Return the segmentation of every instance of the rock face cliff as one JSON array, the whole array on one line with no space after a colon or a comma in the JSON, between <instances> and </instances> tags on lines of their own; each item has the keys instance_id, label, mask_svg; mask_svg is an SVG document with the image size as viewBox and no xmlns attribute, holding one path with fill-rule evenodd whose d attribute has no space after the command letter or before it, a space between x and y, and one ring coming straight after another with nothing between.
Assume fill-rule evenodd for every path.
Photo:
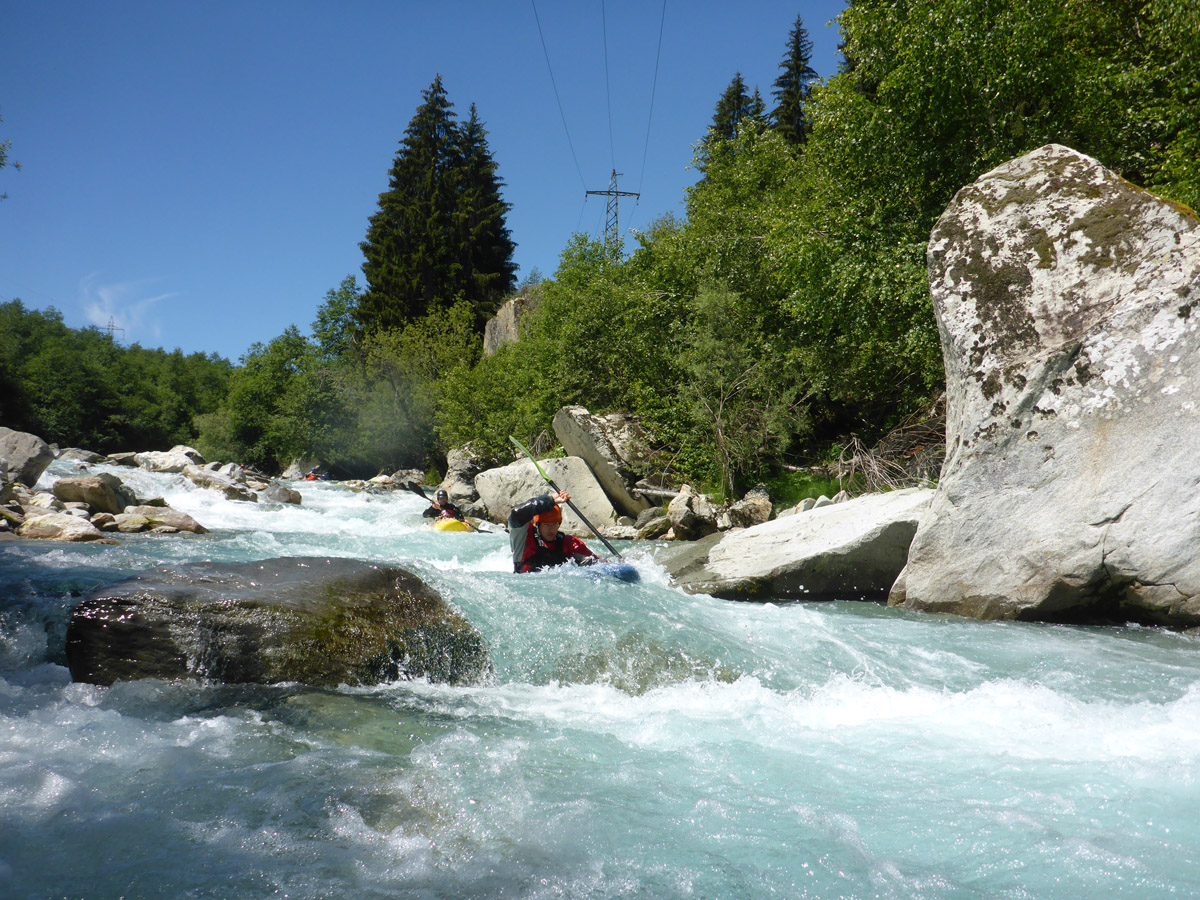
<instances>
[{"instance_id":1,"label":"rock face cliff","mask_svg":"<svg viewBox=\"0 0 1200 900\"><path fill-rule=\"evenodd\" d=\"M1117 619L1188 625L1200 624L1200 283L1200 222L1192 211L1163 200L1124 181L1092 159L1062 146L1048 145L993 170L958 193L933 230L928 253L933 304L941 335L947 378L947 456L937 493L914 538L907 565L890 594L891 605L981 617L1059 620Z\"/></svg>"}]
</instances>

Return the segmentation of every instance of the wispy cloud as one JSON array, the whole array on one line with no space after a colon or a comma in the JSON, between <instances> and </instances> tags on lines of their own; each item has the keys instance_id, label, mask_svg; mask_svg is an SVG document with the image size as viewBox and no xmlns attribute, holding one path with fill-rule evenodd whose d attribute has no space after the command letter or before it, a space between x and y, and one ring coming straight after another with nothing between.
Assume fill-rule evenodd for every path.
<instances>
[{"instance_id":1,"label":"wispy cloud","mask_svg":"<svg viewBox=\"0 0 1200 900\"><path fill-rule=\"evenodd\" d=\"M161 301L177 296L177 291L152 295L154 279L109 283L102 281L102 273L93 273L80 281L80 301L87 320L98 327L120 329L113 334L126 343L141 342L157 342L161 340L162 324L158 317L153 314L155 306Z\"/></svg>"}]
</instances>

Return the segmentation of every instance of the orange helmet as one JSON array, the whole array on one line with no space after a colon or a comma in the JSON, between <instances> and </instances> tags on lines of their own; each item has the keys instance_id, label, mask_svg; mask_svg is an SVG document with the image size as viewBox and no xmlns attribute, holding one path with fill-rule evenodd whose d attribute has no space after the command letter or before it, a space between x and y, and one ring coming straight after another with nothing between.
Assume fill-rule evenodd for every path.
<instances>
[{"instance_id":1,"label":"orange helmet","mask_svg":"<svg viewBox=\"0 0 1200 900\"><path fill-rule=\"evenodd\" d=\"M532 522L536 525L544 523L562 523L562 512L559 506L555 505L548 511L535 515Z\"/></svg>"}]
</instances>

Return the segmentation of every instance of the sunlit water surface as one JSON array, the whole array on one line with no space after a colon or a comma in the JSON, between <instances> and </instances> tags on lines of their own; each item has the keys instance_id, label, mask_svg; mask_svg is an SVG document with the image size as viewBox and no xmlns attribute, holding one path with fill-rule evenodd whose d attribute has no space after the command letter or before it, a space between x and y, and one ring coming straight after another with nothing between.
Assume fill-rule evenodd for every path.
<instances>
[{"instance_id":1,"label":"sunlit water surface","mask_svg":"<svg viewBox=\"0 0 1200 900\"><path fill-rule=\"evenodd\" d=\"M1200 895L1200 647L1194 637L1143 628L1077 628L979 622L898 612L862 602L739 604L676 592L645 549L622 545L643 576L636 586L558 573L513 575L505 534L436 533L423 527L421 501L411 494L369 495L331 484L303 484L300 508L231 502L173 477L111 468L144 495L159 494L213 530L205 536L123 536L119 547L5 541L0 551L0 897L11 898L752 898L1150 898ZM477 626L492 653L494 680L467 688L407 682L355 689L252 688L146 681L105 688L72 683L64 664L65 628L75 602L91 590L153 565L196 560L246 560L285 555L333 555L401 563L431 582ZM70 464L56 462L41 485L71 472Z\"/></svg>"}]
</instances>

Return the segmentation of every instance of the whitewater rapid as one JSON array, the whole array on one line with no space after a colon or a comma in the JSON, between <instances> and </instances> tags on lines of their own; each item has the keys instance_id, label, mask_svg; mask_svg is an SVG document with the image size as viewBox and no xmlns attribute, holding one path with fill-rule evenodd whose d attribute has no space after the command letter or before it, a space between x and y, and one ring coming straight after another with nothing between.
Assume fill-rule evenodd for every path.
<instances>
[{"instance_id":1,"label":"whitewater rapid","mask_svg":"<svg viewBox=\"0 0 1200 900\"><path fill-rule=\"evenodd\" d=\"M1176 897L1200 894L1197 764L1200 760L1200 648L1195 637L1146 628L1091 628L979 622L895 611L862 602L739 604L674 591L645 547L619 545L643 575L636 586L556 573L512 574L506 534L432 533L413 494L364 494L333 484L301 484L300 508L230 502L177 477L110 468L143 495L161 495L213 531L207 536L124 536L119 546L0 542L0 897L27 898L643 898L931 898ZM198 560L238 561L284 555L345 556L404 564L436 587L482 632L496 669L488 682L462 688L409 681L365 688L246 687L142 681L105 688L71 683L62 652L71 608L89 591L151 566ZM41 484L72 472L56 461Z\"/></svg>"}]
</instances>

